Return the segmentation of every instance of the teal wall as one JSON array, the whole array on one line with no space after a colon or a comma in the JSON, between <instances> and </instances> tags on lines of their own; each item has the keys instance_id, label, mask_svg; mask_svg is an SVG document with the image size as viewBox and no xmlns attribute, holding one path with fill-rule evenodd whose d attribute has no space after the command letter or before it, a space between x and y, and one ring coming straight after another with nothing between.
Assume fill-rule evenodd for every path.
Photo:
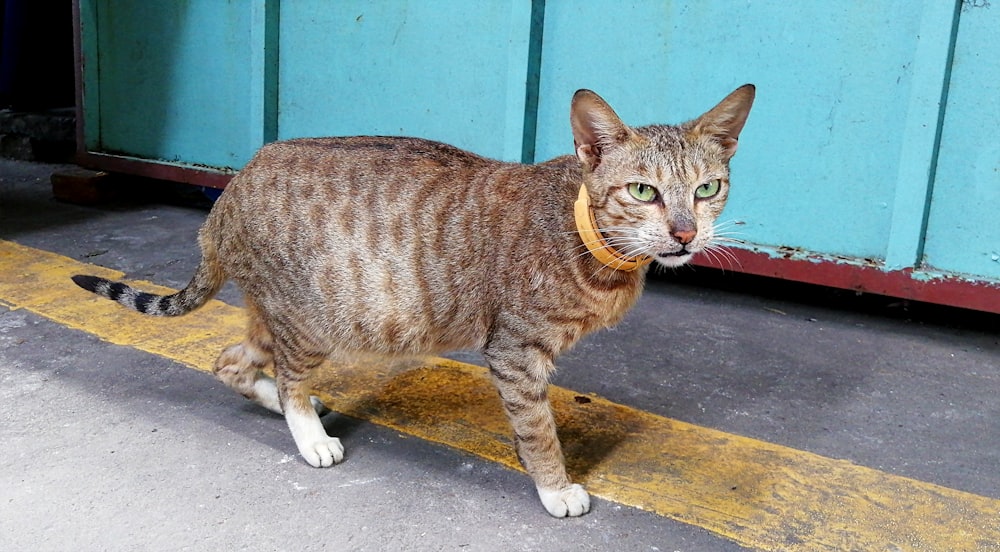
<instances>
[{"instance_id":1,"label":"teal wall","mask_svg":"<svg viewBox=\"0 0 1000 552\"><path fill-rule=\"evenodd\" d=\"M697 116L745 81L758 85L758 97L734 161L734 188L725 214L750 248L893 269L915 268L921 278L943 274L1000 282L1000 227L993 214L1000 206L1000 147L994 136L1000 124L1000 8L981 2L886 0L870 2L701 1L429 0L414 1L218 0L80 0L84 72L85 141L88 151L198 166L239 169L263 142L300 136L368 134L413 135L445 141L497 159L532 161L572 152L567 105L576 88L591 88L606 98L628 123L675 123Z\"/></svg>"},{"instance_id":2,"label":"teal wall","mask_svg":"<svg viewBox=\"0 0 1000 552\"><path fill-rule=\"evenodd\" d=\"M971 8L963 11L960 18L941 136L926 233L924 237L921 262L937 270L996 277L1000 274L1000 137L1000 12L1000 2L989 9Z\"/></svg>"},{"instance_id":3,"label":"teal wall","mask_svg":"<svg viewBox=\"0 0 1000 552\"><path fill-rule=\"evenodd\" d=\"M221 167L241 166L261 144L259 101L250 94L259 78L248 65L252 51L261 46L253 41L254 13L245 2L190 1L180 2L162 0L143 2L119 1L81 3L84 28L96 31L84 35L88 42L84 60L98 60L85 66L89 76L84 96L87 146L93 150L128 154L137 157Z\"/></svg>"},{"instance_id":4,"label":"teal wall","mask_svg":"<svg viewBox=\"0 0 1000 552\"><path fill-rule=\"evenodd\" d=\"M464 0L425 2L393 2L301 0L281 5L278 78L279 85L278 138L340 134L416 135L449 143L495 157L519 159L525 114L524 101L531 4L515 1L471 2Z\"/></svg>"}]
</instances>

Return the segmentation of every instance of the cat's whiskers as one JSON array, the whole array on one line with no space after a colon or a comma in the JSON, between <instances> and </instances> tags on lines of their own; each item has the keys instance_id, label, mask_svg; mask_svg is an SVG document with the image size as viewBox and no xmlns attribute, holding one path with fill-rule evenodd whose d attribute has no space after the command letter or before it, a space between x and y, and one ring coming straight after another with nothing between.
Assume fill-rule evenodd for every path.
<instances>
[{"instance_id":1,"label":"cat's whiskers","mask_svg":"<svg viewBox=\"0 0 1000 552\"><path fill-rule=\"evenodd\" d=\"M713 229L713 234L708 243L711 244L741 244L745 243L743 240L738 237L743 233L731 228L736 223L730 224L723 223L714 228Z\"/></svg>"},{"instance_id":2,"label":"cat's whiskers","mask_svg":"<svg viewBox=\"0 0 1000 552\"><path fill-rule=\"evenodd\" d=\"M709 242L712 244L724 246L737 245L746 245L747 242L744 240L736 238L724 237L715 238Z\"/></svg>"},{"instance_id":3,"label":"cat's whiskers","mask_svg":"<svg viewBox=\"0 0 1000 552\"><path fill-rule=\"evenodd\" d=\"M726 220L717 222L713 225L713 228L720 231L729 229L730 227L741 226L745 224L744 222L730 219Z\"/></svg>"},{"instance_id":4,"label":"cat's whiskers","mask_svg":"<svg viewBox=\"0 0 1000 552\"><path fill-rule=\"evenodd\" d=\"M719 240L720 241L729 241L737 243L743 243L743 241L737 237L743 234L743 233L735 229L738 223L733 221L726 221L713 227L713 236L711 241Z\"/></svg>"},{"instance_id":5,"label":"cat's whiskers","mask_svg":"<svg viewBox=\"0 0 1000 552\"><path fill-rule=\"evenodd\" d=\"M588 247L588 244L582 244L576 247L586 249L576 256L581 257L591 254L591 250L613 250L617 251L626 257L632 257L642 255L644 251L648 248L648 244L646 240L635 239L633 242L627 242L620 240L615 240L613 243L609 240L595 240L589 243L592 245L602 244L597 247Z\"/></svg>"},{"instance_id":6,"label":"cat's whiskers","mask_svg":"<svg viewBox=\"0 0 1000 552\"><path fill-rule=\"evenodd\" d=\"M707 247L701 251L712 263L719 266L725 271L722 260L725 259L732 268L732 261L723 255L723 251L717 248L711 248Z\"/></svg>"},{"instance_id":7,"label":"cat's whiskers","mask_svg":"<svg viewBox=\"0 0 1000 552\"><path fill-rule=\"evenodd\" d=\"M578 254L577 258L591 255L593 250L615 250L624 257L612 265L602 265L592 273L590 277L595 277L603 270L618 270L626 264L627 258L641 256L649 247L649 240L636 235L635 229L624 227L610 227L599 229L604 237L576 246L576 249L585 249ZM618 232L618 235L606 236L607 232ZM620 235L624 230L626 235Z\"/></svg>"},{"instance_id":8,"label":"cat's whiskers","mask_svg":"<svg viewBox=\"0 0 1000 552\"><path fill-rule=\"evenodd\" d=\"M722 260L725 260L731 269L742 268L741 264L737 256L730 251L727 244L728 240L713 240L707 244L702 251L716 264L724 269Z\"/></svg>"},{"instance_id":9,"label":"cat's whiskers","mask_svg":"<svg viewBox=\"0 0 1000 552\"><path fill-rule=\"evenodd\" d=\"M649 246L649 240L637 234L637 230L629 227L611 226L596 229L603 237L576 246L576 249L582 248L587 249L578 256L584 256L592 249L603 250L617 250L625 256L630 257L641 255Z\"/></svg>"}]
</instances>

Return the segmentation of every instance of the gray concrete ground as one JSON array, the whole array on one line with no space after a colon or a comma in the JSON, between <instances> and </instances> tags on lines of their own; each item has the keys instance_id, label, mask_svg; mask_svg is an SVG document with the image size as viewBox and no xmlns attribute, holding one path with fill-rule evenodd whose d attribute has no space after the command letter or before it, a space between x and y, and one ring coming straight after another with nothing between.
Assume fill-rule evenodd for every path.
<instances>
[{"instance_id":1,"label":"gray concrete ground","mask_svg":"<svg viewBox=\"0 0 1000 552\"><path fill-rule=\"evenodd\" d=\"M584 518L557 521L545 514L526 475L362 421L338 417L332 430L343 438L350 460L331 470L315 470L299 460L283 420L247 402L204 374L142 352L105 343L32 314L0 307L0 550L603 550L730 551L742 548L703 530L600 499ZM851 461L880 470L1000 499L1000 318L752 278L685 269L653 279L639 305L618 328L589 337L561 359L556 384L673 418ZM121 270L129 276L175 287L185 285L198 258L193 239L206 211L203 206L136 198L101 207L81 207L54 202L47 178L53 166L0 160L0 238ZM227 287L220 299L239 304L235 290ZM476 354L456 357L476 363Z\"/></svg>"}]
</instances>

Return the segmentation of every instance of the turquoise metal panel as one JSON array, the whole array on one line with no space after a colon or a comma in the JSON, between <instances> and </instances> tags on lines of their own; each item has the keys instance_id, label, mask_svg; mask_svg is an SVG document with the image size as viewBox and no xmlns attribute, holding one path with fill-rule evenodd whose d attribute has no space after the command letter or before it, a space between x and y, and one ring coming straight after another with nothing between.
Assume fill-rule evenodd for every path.
<instances>
[{"instance_id":1,"label":"turquoise metal panel","mask_svg":"<svg viewBox=\"0 0 1000 552\"><path fill-rule=\"evenodd\" d=\"M250 112L248 126L250 130L250 144L256 147L277 139L278 81L278 42L280 7L280 0L254 0L250 2L250 18L249 65L250 87L248 91Z\"/></svg>"},{"instance_id":2,"label":"turquoise metal panel","mask_svg":"<svg viewBox=\"0 0 1000 552\"><path fill-rule=\"evenodd\" d=\"M77 131L78 141L77 148L84 151L93 150L100 146L100 100L99 95L100 87L99 72L95 60L99 60L98 49L99 36L97 24L97 0L76 0L76 15L79 27L77 41L78 55L78 82L77 99L78 127Z\"/></svg>"},{"instance_id":3,"label":"turquoise metal panel","mask_svg":"<svg viewBox=\"0 0 1000 552\"><path fill-rule=\"evenodd\" d=\"M537 109L537 93L544 8L544 0L512 0L511 5L511 14L509 27L506 108L504 140L502 159L530 163L534 161L535 123L535 116Z\"/></svg>"},{"instance_id":4,"label":"turquoise metal panel","mask_svg":"<svg viewBox=\"0 0 1000 552\"><path fill-rule=\"evenodd\" d=\"M525 0L470 2L463 0L391 2L301 0L281 4L278 136L282 138L305 136L366 134L411 135L444 141L491 157L520 161L523 154L524 118L532 4Z\"/></svg>"},{"instance_id":5,"label":"turquoise metal panel","mask_svg":"<svg viewBox=\"0 0 1000 552\"><path fill-rule=\"evenodd\" d=\"M734 163L734 186L725 216L736 222L742 238L756 244L802 249L832 256L883 261L888 252L897 193L910 190L899 182L901 153L907 146L906 126L915 89L914 53L919 47L928 5L907 0L876 2L793 2L765 0L741 3L725 1L683 2L642 1L627 3L551 2L546 4L538 120L538 158L543 158L573 151L568 121L568 101L576 88L591 88L604 96L629 123L677 122L704 112L737 86L749 81L758 85L758 96ZM917 218L917 228L922 222L923 210L895 214Z\"/></svg>"},{"instance_id":6,"label":"turquoise metal panel","mask_svg":"<svg viewBox=\"0 0 1000 552\"><path fill-rule=\"evenodd\" d=\"M912 76L912 89L908 98L906 117L901 133L903 143L900 151L894 203L892 209L887 251L883 269L896 270L917 266L921 255L936 161L947 93L952 50L958 23L958 2L930 1L924 7L916 48L910 68Z\"/></svg>"},{"instance_id":7,"label":"turquoise metal panel","mask_svg":"<svg viewBox=\"0 0 1000 552\"><path fill-rule=\"evenodd\" d=\"M996 138L1000 125L1000 57L998 53L997 33L1000 28L1000 11L982 3L966 3L961 12L945 118L924 248L924 263L926 268L1000 280L1000 152L1000 141Z\"/></svg>"},{"instance_id":8,"label":"turquoise metal panel","mask_svg":"<svg viewBox=\"0 0 1000 552\"><path fill-rule=\"evenodd\" d=\"M256 31L264 22L263 1L221 2L213 0L150 0L142 2L108 0L83 2L80 9L90 13L80 19L93 22L97 29L84 33L85 42L97 41L83 49L97 56L84 60L89 86L83 98L88 115L87 146L92 151L195 165L239 169L262 143L260 105L254 105L265 97L263 79L251 64L252 40L260 40L261 31Z\"/></svg>"}]
</instances>

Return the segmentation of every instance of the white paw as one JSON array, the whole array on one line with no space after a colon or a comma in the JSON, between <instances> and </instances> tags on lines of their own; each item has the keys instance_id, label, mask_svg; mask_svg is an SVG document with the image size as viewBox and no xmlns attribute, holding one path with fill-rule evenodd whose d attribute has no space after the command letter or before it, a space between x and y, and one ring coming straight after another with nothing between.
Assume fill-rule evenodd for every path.
<instances>
[{"instance_id":1,"label":"white paw","mask_svg":"<svg viewBox=\"0 0 1000 552\"><path fill-rule=\"evenodd\" d=\"M329 467L336 463L342 461L344 454L344 448L338 438L332 437L325 437L305 443L299 444L298 448L301 454L308 464L314 467Z\"/></svg>"},{"instance_id":2,"label":"white paw","mask_svg":"<svg viewBox=\"0 0 1000 552\"><path fill-rule=\"evenodd\" d=\"M562 489L548 489L538 488L538 494L543 505L551 516L558 517L575 517L587 513L590 509L590 498L585 489L580 484L572 484Z\"/></svg>"}]
</instances>

